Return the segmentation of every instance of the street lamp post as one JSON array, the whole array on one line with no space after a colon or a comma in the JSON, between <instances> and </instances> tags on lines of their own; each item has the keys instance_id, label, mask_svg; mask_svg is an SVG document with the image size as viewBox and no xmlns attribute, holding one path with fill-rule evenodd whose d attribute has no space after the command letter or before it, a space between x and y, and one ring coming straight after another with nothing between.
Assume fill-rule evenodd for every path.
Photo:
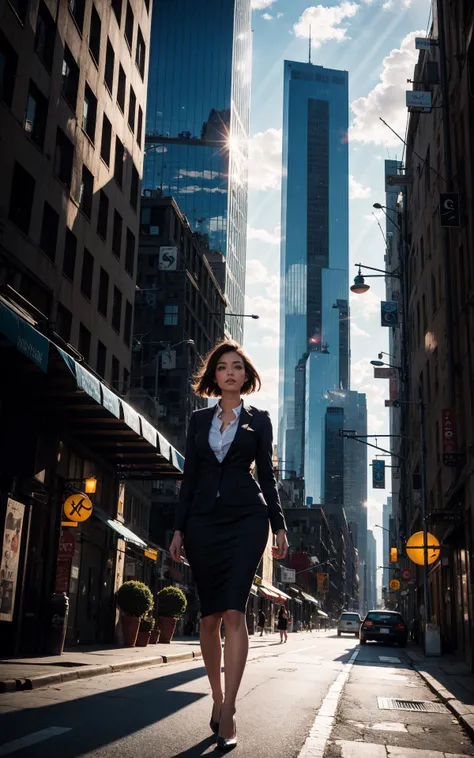
<instances>
[{"instance_id":1,"label":"street lamp post","mask_svg":"<svg viewBox=\"0 0 474 758\"><path fill-rule=\"evenodd\" d=\"M226 318L231 317L246 318L250 318L255 320L259 320L260 316L255 314L245 314L225 313L210 313L211 316L223 316Z\"/></svg>"}]
</instances>

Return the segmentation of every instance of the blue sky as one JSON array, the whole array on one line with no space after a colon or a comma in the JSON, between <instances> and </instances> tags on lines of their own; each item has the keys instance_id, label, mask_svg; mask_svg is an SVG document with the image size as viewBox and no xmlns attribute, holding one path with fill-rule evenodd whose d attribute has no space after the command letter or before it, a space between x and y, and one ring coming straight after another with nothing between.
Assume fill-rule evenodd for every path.
<instances>
[{"instance_id":1,"label":"blue sky","mask_svg":"<svg viewBox=\"0 0 474 758\"><path fill-rule=\"evenodd\" d=\"M384 203L384 159L403 157L403 145L379 120L380 115L403 137L406 124L405 94L418 55L413 37L425 35L430 21L430 0L327 0L312 3L307 0L253 0L253 61L249 217L246 312L260 314L260 320L246 322L245 346L261 368L264 388L252 402L271 411L275 429L277 425L280 225L281 139L283 83L283 60L288 59L308 61L309 24L312 30L312 60L315 64L348 71L350 86L350 260L383 269L384 259L384 242L373 212L373 202ZM369 407L369 433L388 433L388 412L384 407L384 400L388 395L388 381L373 379L373 369L369 364L379 351L387 350L387 336L380 324L380 300L384 299L384 281L374 279L366 296L351 296L352 388L367 392ZM381 521L381 505L390 491L374 491L369 487L368 511L369 527ZM375 528L380 557L381 531Z\"/></svg>"}]
</instances>

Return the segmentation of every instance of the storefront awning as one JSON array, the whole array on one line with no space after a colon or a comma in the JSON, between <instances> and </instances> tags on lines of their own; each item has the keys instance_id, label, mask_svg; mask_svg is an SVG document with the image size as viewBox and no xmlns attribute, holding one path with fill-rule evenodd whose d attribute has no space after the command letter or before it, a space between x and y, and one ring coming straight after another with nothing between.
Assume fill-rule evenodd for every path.
<instances>
[{"instance_id":1,"label":"storefront awning","mask_svg":"<svg viewBox=\"0 0 474 758\"><path fill-rule=\"evenodd\" d=\"M275 601L280 601L280 599L279 595L275 592L266 588L260 587L259 586L259 591L262 596L270 600Z\"/></svg>"},{"instance_id":2,"label":"storefront awning","mask_svg":"<svg viewBox=\"0 0 474 758\"><path fill-rule=\"evenodd\" d=\"M260 579L259 585L259 589L262 595L268 598L279 602L283 602L292 598L285 593L264 580Z\"/></svg>"},{"instance_id":3,"label":"storefront awning","mask_svg":"<svg viewBox=\"0 0 474 758\"><path fill-rule=\"evenodd\" d=\"M17 397L34 420L45 426L54 426L66 441L77 441L89 455L106 464L121 478L150 481L168 479L182 479L184 458L145 417L111 389L85 366L51 329L49 322L17 293L9 287L0 292L0 361L2 365L1 383L4 389Z\"/></svg>"},{"instance_id":4,"label":"storefront awning","mask_svg":"<svg viewBox=\"0 0 474 758\"><path fill-rule=\"evenodd\" d=\"M319 601L317 600L312 596L300 590L301 595L303 599L317 606L319 605Z\"/></svg>"},{"instance_id":5,"label":"storefront awning","mask_svg":"<svg viewBox=\"0 0 474 758\"><path fill-rule=\"evenodd\" d=\"M317 611L317 615L320 617L325 618L329 618L328 614L323 611L319 609Z\"/></svg>"},{"instance_id":6,"label":"storefront awning","mask_svg":"<svg viewBox=\"0 0 474 758\"><path fill-rule=\"evenodd\" d=\"M124 540L144 549L147 547L147 543L136 535L129 529L119 522L112 518L107 514L95 506L93 513L97 518L114 531Z\"/></svg>"}]
</instances>

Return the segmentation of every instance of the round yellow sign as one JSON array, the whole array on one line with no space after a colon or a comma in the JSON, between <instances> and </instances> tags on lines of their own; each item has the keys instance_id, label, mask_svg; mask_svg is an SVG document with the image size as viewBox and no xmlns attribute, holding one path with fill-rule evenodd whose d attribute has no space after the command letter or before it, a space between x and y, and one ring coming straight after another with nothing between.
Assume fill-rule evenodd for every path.
<instances>
[{"instance_id":1,"label":"round yellow sign","mask_svg":"<svg viewBox=\"0 0 474 758\"><path fill-rule=\"evenodd\" d=\"M395 591L400 589L400 581L397 579L392 579L389 583L389 585L390 589Z\"/></svg>"},{"instance_id":2,"label":"round yellow sign","mask_svg":"<svg viewBox=\"0 0 474 758\"><path fill-rule=\"evenodd\" d=\"M85 495L81 493L76 493L68 497L64 503L63 508L65 516L69 521L78 522L83 522L90 518L93 509L93 505L90 499Z\"/></svg>"},{"instance_id":3,"label":"round yellow sign","mask_svg":"<svg viewBox=\"0 0 474 758\"><path fill-rule=\"evenodd\" d=\"M412 535L406 543L407 553L408 557L417 565L424 565L425 560L424 541L424 533L421 531ZM433 535L429 533L427 535L428 551L427 560L428 564L432 564L439 558L440 552L440 544L438 539Z\"/></svg>"}]
</instances>

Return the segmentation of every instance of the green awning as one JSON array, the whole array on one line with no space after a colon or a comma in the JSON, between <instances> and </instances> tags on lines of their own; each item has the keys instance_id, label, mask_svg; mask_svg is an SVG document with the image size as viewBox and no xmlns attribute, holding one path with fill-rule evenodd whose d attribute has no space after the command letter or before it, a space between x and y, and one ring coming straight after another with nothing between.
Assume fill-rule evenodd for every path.
<instances>
[{"instance_id":1,"label":"green awning","mask_svg":"<svg viewBox=\"0 0 474 758\"><path fill-rule=\"evenodd\" d=\"M34 322L31 316L18 305L0 296L0 332L6 339L8 343L16 347L16 350L24 355L41 369L45 373L47 372L49 355L49 340L42 334L34 328Z\"/></svg>"},{"instance_id":2,"label":"green awning","mask_svg":"<svg viewBox=\"0 0 474 758\"><path fill-rule=\"evenodd\" d=\"M133 544L141 548L146 548L148 544L121 523L113 519L107 514L95 507L93 511L93 515L100 519L102 522L121 536L124 540Z\"/></svg>"}]
</instances>

